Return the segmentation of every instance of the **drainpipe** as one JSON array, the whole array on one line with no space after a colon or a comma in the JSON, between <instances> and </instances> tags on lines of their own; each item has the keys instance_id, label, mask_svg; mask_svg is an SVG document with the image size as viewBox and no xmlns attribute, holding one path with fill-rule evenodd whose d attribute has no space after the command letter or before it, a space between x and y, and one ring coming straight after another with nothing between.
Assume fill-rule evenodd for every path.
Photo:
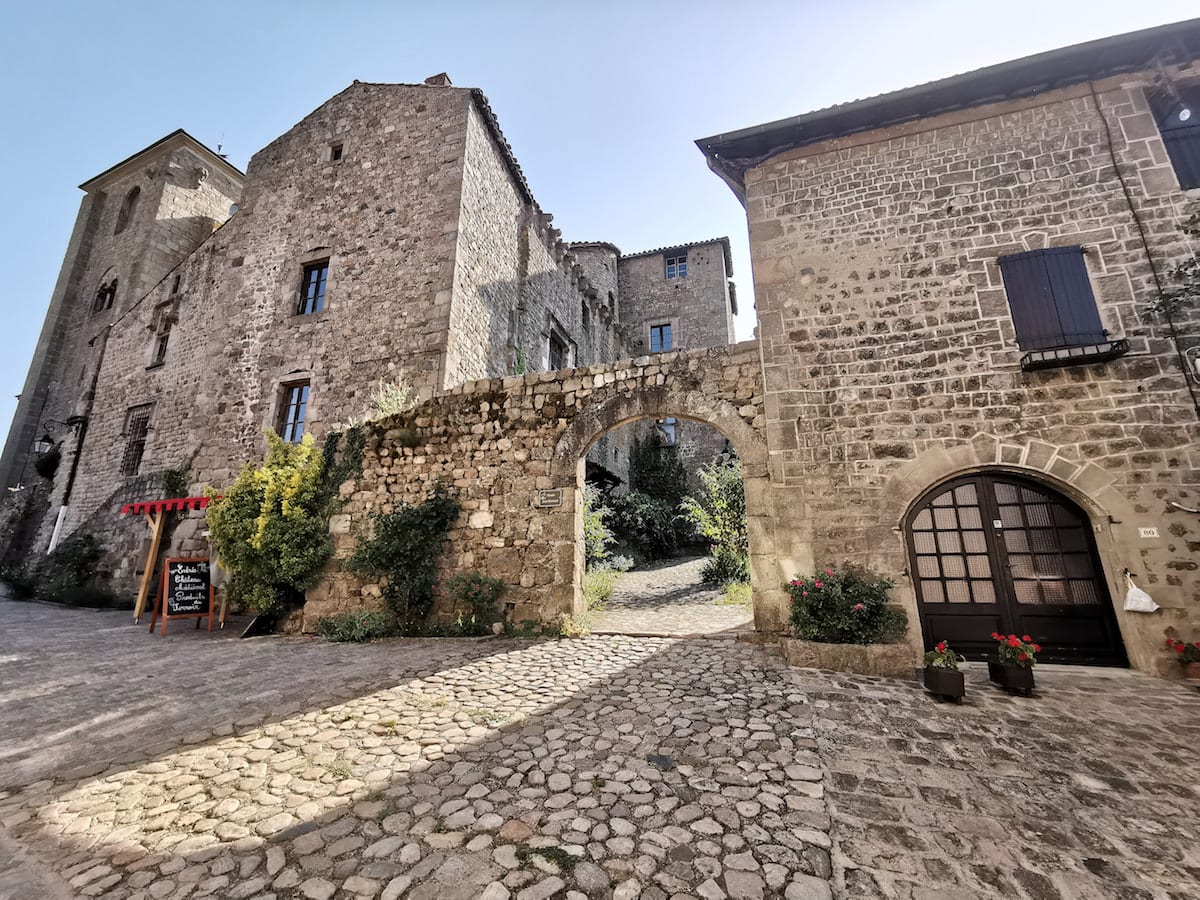
<instances>
[{"instance_id":1,"label":"drainpipe","mask_svg":"<svg viewBox=\"0 0 1200 900\"><path fill-rule=\"evenodd\" d=\"M51 553L58 545L74 485L86 435L88 423L91 415L108 339L114 324L110 323L101 333L88 342L93 346L98 338L100 342L97 361L85 399L85 405L82 415L75 417L78 422L78 429L72 461L53 531L47 550L47 554Z\"/></svg>"}]
</instances>

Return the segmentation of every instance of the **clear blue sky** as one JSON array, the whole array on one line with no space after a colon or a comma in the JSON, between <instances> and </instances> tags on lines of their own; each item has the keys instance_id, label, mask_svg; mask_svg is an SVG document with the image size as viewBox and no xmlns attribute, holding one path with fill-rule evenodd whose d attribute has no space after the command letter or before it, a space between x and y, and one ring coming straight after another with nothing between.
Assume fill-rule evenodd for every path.
<instances>
[{"instance_id":1,"label":"clear blue sky","mask_svg":"<svg viewBox=\"0 0 1200 900\"><path fill-rule=\"evenodd\" d=\"M351 81L414 82L446 70L456 84L485 90L538 200L569 240L610 240L627 252L729 234L742 306L737 335L748 338L754 326L745 219L739 203L707 166L692 140L1073 43L1186 18L1197 13L1196 0L1062 0L875 0L742 0L643 0L440 2L212 0L204 4L135 0L106 3L9 0L0 37L0 84L7 122L0 148L2 195L8 213L0 222L0 243L6 256L0 353L0 428L7 432L81 198L76 185L180 126L211 146L221 143L237 166Z\"/></svg>"}]
</instances>

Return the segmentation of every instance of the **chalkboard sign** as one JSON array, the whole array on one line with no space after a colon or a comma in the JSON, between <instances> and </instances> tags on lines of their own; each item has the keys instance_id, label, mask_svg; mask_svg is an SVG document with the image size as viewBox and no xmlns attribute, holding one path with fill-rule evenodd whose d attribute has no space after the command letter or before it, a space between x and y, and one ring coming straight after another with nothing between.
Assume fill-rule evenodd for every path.
<instances>
[{"instance_id":1,"label":"chalkboard sign","mask_svg":"<svg viewBox=\"0 0 1200 900\"><path fill-rule=\"evenodd\" d=\"M206 558L168 558L163 561L161 585L150 627L152 633L161 614L163 626L162 631L166 634L168 619L195 618L199 628L199 619L208 618L210 632L213 626L213 595L210 577L210 561Z\"/></svg>"}]
</instances>

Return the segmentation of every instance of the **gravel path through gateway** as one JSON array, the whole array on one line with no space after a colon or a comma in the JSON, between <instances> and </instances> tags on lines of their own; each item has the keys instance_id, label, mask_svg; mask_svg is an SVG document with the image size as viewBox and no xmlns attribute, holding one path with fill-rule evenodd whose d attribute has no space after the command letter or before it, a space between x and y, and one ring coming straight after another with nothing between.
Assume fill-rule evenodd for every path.
<instances>
[{"instance_id":1,"label":"gravel path through gateway","mask_svg":"<svg viewBox=\"0 0 1200 900\"><path fill-rule=\"evenodd\" d=\"M616 634L662 636L731 635L754 630L752 606L723 603L721 591L703 583L700 575L706 557L688 557L663 561L619 575L613 595L603 608L592 615L592 630L599 634Z\"/></svg>"},{"instance_id":2,"label":"gravel path through gateway","mask_svg":"<svg viewBox=\"0 0 1200 900\"><path fill-rule=\"evenodd\" d=\"M0 860L0 896L27 900L75 896L135 900L249 897L318 900L486 897L490 900L604 897L824 900L828 898L1192 899L1200 865L1195 785L1200 783L1200 693L1121 670L1039 667L1034 698L1011 697L988 685L983 669L971 668L967 704L937 704L915 684L789 668L760 646L731 641L612 637L572 640L394 641L351 647L290 639L223 642L184 639L152 646L189 677L145 683L147 716L129 722L130 738L155 749L131 760L123 743L115 755L85 727L76 733L92 769L42 771L0 790L0 856L17 843L22 859ZM106 669L130 631L96 627L115 615L0 602L2 634L0 737L37 732L37 707L58 704L65 722L102 713L109 693L125 674ZM197 707L195 731L181 736L177 707L208 680L225 689ZM11 672L51 688L33 697L12 689ZM61 661L54 650L65 639L74 649ZM76 676L67 687L61 665Z\"/></svg>"}]
</instances>

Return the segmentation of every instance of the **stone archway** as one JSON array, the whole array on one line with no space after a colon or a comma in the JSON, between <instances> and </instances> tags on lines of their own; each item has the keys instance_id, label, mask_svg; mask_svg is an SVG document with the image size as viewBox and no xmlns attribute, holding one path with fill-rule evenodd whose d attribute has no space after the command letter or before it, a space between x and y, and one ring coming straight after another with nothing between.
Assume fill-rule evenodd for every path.
<instances>
[{"instance_id":1,"label":"stone archway","mask_svg":"<svg viewBox=\"0 0 1200 900\"><path fill-rule=\"evenodd\" d=\"M584 408L561 436L554 450L553 475L555 486L570 491L574 499L575 566L569 606L577 616L584 611L582 584L584 565L582 549L584 462L589 448L607 432L638 420L672 417L713 426L727 438L742 461L750 542L750 560L755 630L778 631L783 627L783 596L781 587L775 584L777 571L773 524L765 501L769 488L766 442L760 432L745 420L746 411L695 390L658 386L608 397Z\"/></svg>"},{"instance_id":2,"label":"stone archway","mask_svg":"<svg viewBox=\"0 0 1200 900\"><path fill-rule=\"evenodd\" d=\"M1117 487L1115 475L1093 463L1073 459L1061 453L1061 448L1041 441L1003 442L981 433L969 442L952 448L933 448L894 470L884 486L881 520L892 524L894 539L887 553L894 558L895 569L910 576L897 584L896 598L910 616L912 644L919 649L924 640L905 538L905 523L919 500L936 486L964 476L983 473L1015 475L1043 484L1077 504L1088 516L1104 581L1112 601L1121 639L1132 667L1153 672L1165 619L1123 612L1118 601L1125 593L1124 571L1141 572L1162 550L1139 540L1137 525L1140 518L1133 505Z\"/></svg>"}]
</instances>

